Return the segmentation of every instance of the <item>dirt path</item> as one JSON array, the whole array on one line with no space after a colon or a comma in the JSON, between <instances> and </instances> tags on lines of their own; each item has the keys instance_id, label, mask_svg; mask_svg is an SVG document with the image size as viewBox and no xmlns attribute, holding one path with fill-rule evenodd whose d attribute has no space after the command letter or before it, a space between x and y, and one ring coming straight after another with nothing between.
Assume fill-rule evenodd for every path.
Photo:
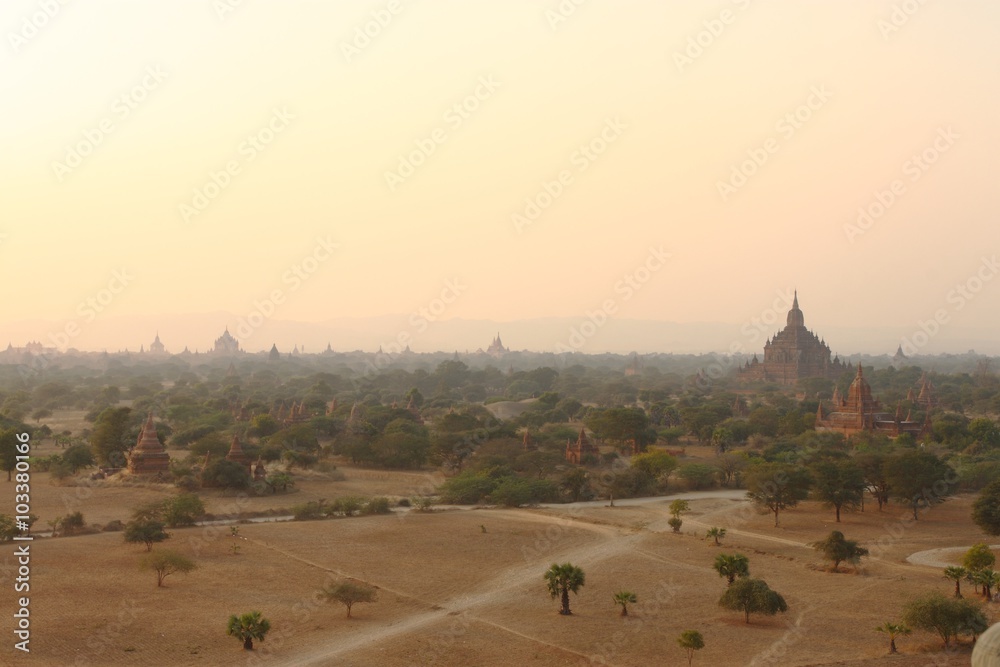
<instances>
[{"instance_id":1,"label":"dirt path","mask_svg":"<svg viewBox=\"0 0 1000 667\"><path fill-rule=\"evenodd\" d=\"M940 548L922 551L911 554L906 560L912 564L937 568L943 568L956 565L955 561L943 560L948 555L952 555L964 552L971 548L971 545L967 546ZM996 550L1000 549L1000 545L990 545L990 549Z\"/></svg>"},{"instance_id":2,"label":"dirt path","mask_svg":"<svg viewBox=\"0 0 1000 667\"><path fill-rule=\"evenodd\" d=\"M579 658L589 659L591 656L527 634L499 623L476 616L474 612L479 608L489 605L506 596L514 596L523 585L540 582L540 573L553 561L571 561L581 566L588 566L635 550L635 543L643 539L642 535L623 536L618 528L583 522L573 522L575 526L618 538L582 547L544 553L531 561L507 569L479 587L478 591L439 602L419 598L402 592L380 587L401 597L426 605L430 609L397 622L357 630L349 637L333 639L307 653L286 660L283 664L299 667L330 664L332 659L355 650L372 646L391 638L460 615L472 622L482 623ZM345 577L354 575L336 570L297 556L260 540L252 540L257 544L319 569ZM537 514L531 519L540 523L567 524L564 517ZM518 514L518 518L524 518L525 514Z\"/></svg>"}]
</instances>

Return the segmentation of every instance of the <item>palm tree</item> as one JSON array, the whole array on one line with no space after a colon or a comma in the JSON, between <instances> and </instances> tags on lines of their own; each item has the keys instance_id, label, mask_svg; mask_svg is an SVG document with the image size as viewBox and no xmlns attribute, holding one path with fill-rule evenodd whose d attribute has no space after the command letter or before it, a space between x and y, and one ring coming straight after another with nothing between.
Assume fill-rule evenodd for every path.
<instances>
[{"instance_id":1,"label":"palm tree","mask_svg":"<svg viewBox=\"0 0 1000 667\"><path fill-rule=\"evenodd\" d=\"M962 598L960 587L961 580L965 578L968 574L968 571L963 567L952 566L944 568L944 576L949 579L955 581L955 598Z\"/></svg>"},{"instance_id":2,"label":"palm tree","mask_svg":"<svg viewBox=\"0 0 1000 667\"><path fill-rule=\"evenodd\" d=\"M614 604L621 605L622 609L621 616L628 616L627 604L637 602L637 598L636 594L626 590L623 590L616 593L613 597Z\"/></svg>"},{"instance_id":3,"label":"palm tree","mask_svg":"<svg viewBox=\"0 0 1000 667\"><path fill-rule=\"evenodd\" d=\"M720 546L720 539L724 538L726 534L726 528L712 527L707 531L706 537L710 537L713 538L716 546Z\"/></svg>"},{"instance_id":4,"label":"palm tree","mask_svg":"<svg viewBox=\"0 0 1000 667\"><path fill-rule=\"evenodd\" d=\"M253 650L253 639L263 641L270 628L270 622L262 616L260 611L252 611L239 616L231 615L227 626L227 634L243 641L243 649L248 650Z\"/></svg>"},{"instance_id":5,"label":"palm tree","mask_svg":"<svg viewBox=\"0 0 1000 667\"><path fill-rule=\"evenodd\" d=\"M890 640L890 654L894 654L898 653L895 642L895 637L902 635L909 635L912 631L905 623L893 623L888 621L875 628L875 630L882 633L888 633Z\"/></svg>"},{"instance_id":6,"label":"palm tree","mask_svg":"<svg viewBox=\"0 0 1000 667\"><path fill-rule=\"evenodd\" d=\"M991 569L983 569L974 574L976 582L982 587L985 600L989 602L992 598L992 589L1000 587L1000 573Z\"/></svg>"},{"instance_id":7,"label":"palm tree","mask_svg":"<svg viewBox=\"0 0 1000 667\"><path fill-rule=\"evenodd\" d=\"M714 562L713 566L717 571L720 577L726 577L729 586L732 585L737 577L749 577L749 571L748 558L741 554L738 553L734 554L718 554Z\"/></svg>"},{"instance_id":8,"label":"palm tree","mask_svg":"<svg viewBox=\"0 0 1000 667\"><path fill-rule=\"evenodd\" d=\"M582 569L569 563L565 563L561 565L553 564L544 575L551 598L561 597L560 615L570 615L569 598L569 592L577 593L579 588L585 584L585 575Z\"/></svg>"}]
</instances>

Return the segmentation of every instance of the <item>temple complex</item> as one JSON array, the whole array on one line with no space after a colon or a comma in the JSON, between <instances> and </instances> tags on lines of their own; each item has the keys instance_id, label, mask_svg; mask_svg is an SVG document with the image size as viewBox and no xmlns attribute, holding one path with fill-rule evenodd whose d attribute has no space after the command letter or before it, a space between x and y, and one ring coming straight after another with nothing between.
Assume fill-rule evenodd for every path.
<instances>
[{"instance_id":1,"label":"temple complex","mask_svg":"<svg viewBox=\"0 0 1000 667\"><path fill-rule=\"evenodd\" d=\"M224 330L224 334L217 339L214 344L213 352L217 354L232 354L240 352L239 343L228 331L228 327Z\"/></svg>"},{"instance_id":2,"label":"temple complex","mask_svg":"<svg viewBox=\"0 0 1000 667\"><path fill-rule=\"evenodd\" d=\"M799 307L796 292L793 301L792 307L787 316L786 327L765 343L764 350L764 361L760 361L756 354L739 369L739 379L750 381L756 380L774 382L786 385L794 385L801 379L816 377L836 379L849 367L837 357L831 361L831 352L826 343L805 327L803 314Z\"/></svg>"},{"instance_id":3,"label":"temple complex","mask_svg":"<svg viewBox=\"0 0 1000 667\"><path fill-rule=\"evenodd\" d=\"M815 426L816 431L827 431L838 432L848 436L864 431L874 431L883 433L892 438L905 433L918 437L928 434L930 427L930 412L924 422L913 420L910 411L904 416L902 404L897 406L894 414L882 412L880 402L872 395L870 386L863 376L862 366L859 361L856 375L845 396L841 396L839 390L835 388L831 403L831 410L827 413L821 400L817 410Z\"/></svg>"},{"instance_id":4,"label":"temple complex","mask_svg":"<svg viewBox=\"0 0 1000 667\"><path fill-rule=\"evenodd\" d=\"M509 352L509 348L506 348L501 341L499 333L491 342L490 346L484 351L481 348L476 352L481 354L483 353L497 358ZM457 358L457 351L456 356Z\"/></svg>"},{"instance_id":5,"label":"temple complex","mask_svg":"<svg viewBox=\"0 0 1000 667\"><path fill-rule=\"evenodd\" d=\"M169 472L170 457L165 451L157 436L152 413L150 413L141 431L136 445L129 456L128 471L134 474L155 474L163 472Z\"/></svg>"},{"instance_id":6,"label":"temple complex","mask_svg":"<svg viewBox=\"0 0 1000 667\"><path fill-rule=\"evenodd\" d=\"M160 340L157 332L155 336L154 341L150 344L149 348L149 352L153 354L165 354L166 352L164 344Z\"/></svg>"},{"instance_id":7,"label":"temple complex","mask_svg":"<svg viewBox=\"0 0 1000 667\"><path fill-rule=\"evenodd\" d=\"M586 435L585 430L581 428L578 438L576 442L567 441L565 456L567 461L572 464L581 464L596 463L599 456L599 451L596 445L590 442Z\"/></svg>"}]
</instances>

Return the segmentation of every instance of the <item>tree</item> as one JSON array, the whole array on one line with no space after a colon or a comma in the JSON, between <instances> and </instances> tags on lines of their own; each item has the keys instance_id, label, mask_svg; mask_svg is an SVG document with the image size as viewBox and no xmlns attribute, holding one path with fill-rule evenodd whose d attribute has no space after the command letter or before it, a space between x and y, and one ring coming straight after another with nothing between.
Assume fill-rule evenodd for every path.
<instances>
[{"instance_id":1,"label":"tree","mask_svg":"<svg viewBox=\"0 0 1000 667\"><path fill-rule=\"evenodd\" d=\"M968 571L963 567L952 566L944 568L944 576L950 580L955 581L955 589L954 596L957 598L962 598L960 586L961 580L967 577Z\"/></svg>"},{"instance_id":2,"label":"tree","mask_svg":"<svg viewBox=\"0 0 1000 667\"><path fill-rule=\"evenodd\" d=\"M61 461L68 467L71 472L75 474L78 470L92 466L96 463L91 449L85 445L75 445L66 449L61 456Z\"/></svg>"},{"instance_id":3,"label":"tree","mask_svg":"<svg viewBox=\"0 0 1000 667\"><path fill-rule=\"evenodd\" d=\"M1000 535L1000 479L996 479L984 487L973 505L972 516L974 522L988 535Z\"/></svg>"},{"instance_id":4,"label":"tree","mask_svg":"<svg viewBox=\"0 0 1000 667\"><path fill-rule=\"evenodd\" d=\"M126 524L124 532L124 541L127 543L141 543L145 545L147 552L151 551L153 543L164 541L169 538L169 534L164 531L164 526L163 522L151 519L134 519Z\"/></svg>"},{"instance_id":5,"label":"tree","mask_svg":"<svg viewBox=\"0 0 1000 667\"><path fill-rule=\"evenodd\" d=\"M8 473L7 481L10 482L12 472L16 469L18 451L17 448L19 442L16 431L12 429L6 429L0 433L0 468Z\"/></svg>"},{"instance_id":6,"label":"tree","mask_svg":"<svg viewBox=\"0 0 1000 667\"><path fill-rule=\"evenodd\" d=\"M683 522L680 517L682 512L688 511L689 507L689 503L685 500L678 499L671 502L669 509L672 518L668 520L668 524L672 527L674 533L679 531Z\"/></svg>"},{"instance_id":7,"label":"tree","mask_svg":"<svg viewBox=\"0 0 1000 667\"><path fill-rule=\"evenodd\" d=\"M716 546L720 546L720 539L724 538L726 534L726 529L724 528L716 527L712 526L707 532L705 536L713 538Z\"/></svg>"},{"instance_id":8,"label":"tree","mask_svg":"<svg viewBox=\"0 0 1000 667\"><path fill-rule=\"evenodd\" d=\"M859 506L863 499L865 484L862 468L850 459L843 460L824 460L816 463L813 467L814 492L817 498L823 502L825 506L835 508L836 522L841 522L841 509L852 511Z\"/></svg>"},{"instance_id":9,"label":"tree","mask_svg":"<svg viewBox=\"0 0 1000 667\"><path fill-rule=\"evenodd\" d=\"M921 506L925 507L943 502L954 487L955 472L945 463L932 453L920 450L907 450L889 457L885 463L885 475L894 496L900 500L910 505L914 520L918 520L918 511Z\"/></svg>"},{"instance_id":10,"label":"tree","mask_svg":"<svg viewBox=\"0 0 1000 667\"><path fill-rule=\"evenodd\" d=\"M590 491L589 474L584 468L575 467L564 473L559 486L570 495L571 502L577 502L583 496Z\"/></svg>"},{"instance_id":11,"label":"tree","mask_svg":"<svg viewBox=\"0 0 1000 667\"><path fill-rule=\"evenodd\" d=\"M108 407L97 416L90 439L90 443L99 464L114 467L122 467L126 464L125 454L133 445L130 422L131 414L131 409L127 407L116 408Z\"/></svg>"},{"instance_id":12,"label":"tree","mask_svg":"<svg viewBox=\"0 0 1000 667\"><path fill-rule=\"evenodd\" d=\"M194 525L198 518L205 514L204 504L196 494L185 493L164 502L162 509L164 523L169 527L189 526Z\"/></svg>"},{"instance_id":13,"label":"tree","mask_svg":"<svg viewBox=\"0 0 1000 667\"><path fill-rule=\"evenodd\" d=\"M677 475L686 481L690 489L698 490L712 486L719 472L719 468L703 463L686 463L678 469Z\"/></svg>"},{"instance_id":14,"label":"tree","mask_svg":"<svg viewBox=\"0 0 1000 667\"><path fill-rule=\"evenodd\" d=\"M811 480L807 471L797 465L777 463L764 463L754 467L747 473L747 498L757 506L774 514L776 527L778 526L779 512L795 506L808 496Z\"/></svg>"},{"instance_id":15,"label":"tree","mask_svg":"<svg viewBox=\"0 0 1000 667\"><path fill-rule=\"evenodd\" d=\"M885 467L886 455L880 452L862 452L855 456L855 461L861 466L864 481L869 492L876 500L880 513L889 500L890 487L885 475Z\"/></svg>"},{"instance_id":16,"label":"tree","mask_svg":"<svg viewBox=\"0 0 1000 667\"><path fill-rule=\"evenodd\" d=\"M970 548L963 557L963 566L971 573L991 568L995 565L996 559L989 546L984 543L977 543Z\"/></svg>"},{"instance_id":17,"label":"tree","mask_svg":"<svg viewBox=\"0 0 1000 667\"><path fill-rule=\"evenodd\" d=\"M936 632L940 635L946 648L950 646L950 640L963 633L977 635L983 632L989 625L987 620L979 605L966 599L946 598L938 592L932 592L910 602L905 608L903 619L906 624L915 628Z\"/></svg>"},{"instance_id":18,"label":"tree","mask_svg":"<svg viewBox=\"0 0 1000 667\"><path fill-rule=\"evenodd\" d=\"M909 635L913 631L904 623L895 623L887 621L874 629L881 633L888 633L890 640L890 648L889 653L894 654L898 653L895 641L896 637L902 635Z\"/></svg>"},{"instance_id":19,"label":"tree","mask_svg":"<svg viewBox=\"0 0 1000 667\"><path fill-rule=\"evenodd\" d=\"M703 638L700 632L693 630L686 630L677 638L677 642L680 647L686 651L689 667L692 663L694 652L701 649L705 646Z\"/></svg>"},{"instance_id":20,"label":"tree","mask_svg":"<svg viewBox=\"0 0 1000 667\"><path fill-rule=\"evenodd\" d=\"M551 598L561 597L561 608L559 614L564 615L570 615L569 598L570 591L576 594L585 583L585 575L582 569L569 563L559 565L554 563L544 575Z\"/></svg>"},{"instance_id":21,"label":"tree","mask_svg":"<svg viewBox=\"0 0 1000 667\"><path fill-rule=\"evenodd\" d=\"M346 581L331 585L323 590L325 597L339 602L345 605L347 612L347 618L351 618L352 605L359 603L372 603L377 601L377 588L362 582Z\"/></svg>"},{"instance_id":22,"label":"tree","mask_svg":"<svg viewBox=\"0 0 1000 667\"><path fill-rule=\"evenodd\" d=\"M745 615L745 622L749 623L750 613L759 613L770 615L787 611L787 604L782 596L768 587L762 579L740 578L726 589L719 601L719 605L725 608L738 611L743 611Z\"/></svg>"},{"instance_id":23,"label":"tree","mask_svg":"<svg viewBox=\"0 0 1000 667\"><path fill-rule=\"evenodd\" d=\"M622 606L621 616L628 616L628 611L627 606L628 604L637 602L637 597L635 593L626 590L622 590L613 595L614 604Z\"/></svg>"},{"instance_id":24,"label":"tree","mask_svg":"<svg viewBox=\"0 0 1000 667\"><path fill-rule=\"evenodd\" d=\"M1000 573L990 569L982 569L973 574L974 581L983 588L984 599L991 602L992 596L992 590L1000 585Z\"/></svg>"},{"instance_id":25,"label":"tree","mask_svg":"<svg viewBox=\"0 0 1000 667\"><path fill-rule=\"evenodd\" d=\"M651 479L656 480L659 485L665 488L668 477L677 467L678 463L676 458L664 451L660 450L655 450L633 456L630 460L630 466L647 474Z\"/></svg>"},{"instance_id":26,"label":"tree","mask_svg":"<svg viewBox=\"0 0 1000 667\"><path fill-rule=\"evenodd\" d=\"M197 568L196 563L176 552L168 550L161 550L145 554L140 561L140 570L154 570L157 574L157 586L162 588L164 579L172 573L187 573Z\"/></svg>"},{"instance_id":27,"label":"tree","mask_svg":"<svg viewBox=\"0 0 1000 667\"><path fill-rule=\"evenodd\" d=\"M815 549L821 552L826 559L834 562L834 573L838 570L839 562L847 562L853 565L857 566L863 556L867 556L869 552L866 548L859 547L857 541L846 539L842 532L836 530L831 532L826 539L811 544Z\"/></svg>"},{"instance_id":28,"label":"tree","mask_svg":"<svg viewBox=\"0 0 1000 667\"><path fill-rule=\"evenodd\" d=\"M242 641L244 650L253 650L253 640L264 641L266 635L270 629L270 622L258 611L252 611L238 616L234 614L230 616L227 626L227 634L237 638Z\"/></svg>"},{"instance_id":29,"label":"tree","mask_svg":"<svg viewBox=\"0 0 1000 667\"><path fill-rule=\"evenodd\" d=\"M713 566L721 577L727 578L728 586L732 586L734 582L737 578L745 578L749 577L749 562L747 556L737 553L732 554L718 554L715 559Z\"/></svg>"}]
</instances>

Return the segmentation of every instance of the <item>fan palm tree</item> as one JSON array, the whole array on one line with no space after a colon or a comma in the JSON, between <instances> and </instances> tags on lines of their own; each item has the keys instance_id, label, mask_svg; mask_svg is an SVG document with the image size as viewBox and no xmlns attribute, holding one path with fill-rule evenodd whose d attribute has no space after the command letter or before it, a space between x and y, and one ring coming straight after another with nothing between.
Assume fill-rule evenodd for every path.
<instances>
[{"instance_id":1,"label":"fan palm tree","mask_svg":"<svg viewBox=\"0 0 1000 667\"><path fill-rule=\"evenodd\" d=\"M227 627L227 634L243 641L243 649L248 650L253 650L253 639L263 641L270 628L270 622L262 616L260 611L252 611L239 616L235 615L230 616Z\"/></svg>"},{"instance_id":2,"label":"fan palm tree","mask_svg":"<svg viewBox=\"0 0 1000 667\"><path fill-rule=\"evenodd\" d=\"M726 534L726 528L712 527L706 532L706 537L710 537L713 538L716 546L720 546L720 539L724 538Z\"/></svg>"},{"instance_id":3,"label":"fan palm tree","mask_svg":"<svg viewBox=\"0 0 1000 667\"><path fill-rule=\"evenodd\" d=\"M582 569L569 563L560 565L554 563L544 575L551 598L561 597L560 615L570 615L569 598L569 592L577 593L585 582L585 575Z\"/></svg>"},{"instance_id":4,"label":"fan palm tree","mask_svg":"<svg viewBox=\"0 0 1000 667\"><path fill-rule=\"evenodd\" d=\"M734 554L718 554L713 564L720 577L726 577L729 586L732 585L737 577L749 577L749 562L747 557L738 553Z\"/></svg>"},{"instance_id":5,"label":"fan palm tree","mask_svg":"<svg viewBox=\"0 0 1000 667\"><path fill-rule=\"evenodd\" d=\"M962 598L960 586L961 580L966 578L969 572L963 567L951 566L944 569L944 576L949 579L955 581L955 598Z\"/></svg>"},{"instance_id":6,"label":"fan palm tree","mask_svg":"<svg viewBox=\"0 0 1000 667\"><path fill-rule=\"evenodd\" d=\"M621 616L628 616L627 604L637 602L637 597L635 593L626 590L622 590L615 594L613 598L614 603L621 606L622 608Z\"/></svg>"},{"instance_id":7,"label":"fan palm tree","mask_svg":"<svg viewBox=\"0 0 1000 667\"><path fill-rule=\"evenodd\" d=\"M888 633L890 640L890 654L895 654L898 652L895 642L895 637L902 635L909 635L912 631L905 623L893 623L888 621L875 628L875 630L882 633Z\"/></svg>"}]
</instances>

